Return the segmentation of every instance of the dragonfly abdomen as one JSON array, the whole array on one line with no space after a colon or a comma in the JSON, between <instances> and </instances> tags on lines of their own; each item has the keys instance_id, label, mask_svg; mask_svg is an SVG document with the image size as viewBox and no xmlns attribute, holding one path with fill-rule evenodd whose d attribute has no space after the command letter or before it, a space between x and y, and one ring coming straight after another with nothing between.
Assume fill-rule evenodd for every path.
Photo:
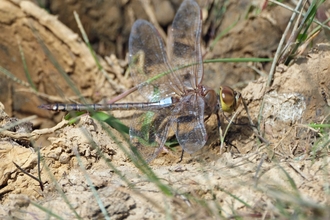
<instances>
[{"instance_id":1,"label":"dragonfly abdomen","mask_svg":"<svg viewBox=\"0 0 330 220\"><path fill-rule=\"evenodd\" d=\"M172 99L173 98L169 97L156 102L134 103L125 103L103 104L59 104L61 103L53 104L47 104L39 106L39 108L41 108L54 111L101 111L122 110L145 110L145 111L164 108L171 106L173 104Z\"/></svg>"}]
</instances>

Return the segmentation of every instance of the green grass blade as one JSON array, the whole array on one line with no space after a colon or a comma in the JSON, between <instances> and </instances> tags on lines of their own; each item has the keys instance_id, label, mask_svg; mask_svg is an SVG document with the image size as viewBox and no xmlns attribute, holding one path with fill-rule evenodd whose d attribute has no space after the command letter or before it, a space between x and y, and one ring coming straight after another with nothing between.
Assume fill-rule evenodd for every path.
<instances>
[{"instance_id":1,"label":"green grass blade","mask_svg":"<svg viewBox=\"0 0 330 220\"><path fill-rule=\"evenodd\" d=\"M94 112L96 113L92 113L92 118L93 118L99 121L102 121L109 125L121 133L128 134L129 134L129 128L121 122L121 121L114 117L103 112Z\"/></svg>"},{"instance_id":2,"label":"green grass blade","mask_svg":"<svg viewBox=\"0 0 330 220\"><path fill-rule=\"evenodd\" d=\"M31 201L30 200L31 205L35 206L36 207L44 212L48 214L48 215L60 220L64 220L64 218L63 218L49 210L49 209L46 208L41 205L38 204L38 203Z\"/></svg>"},{"instance_id":3,"label":"green grass blade","mask_svg":"<svg viewBox=\"0 0 330 220\"><path fill-rule=\"evenodd\" d=\"M37 91L35 84L34 84L28 69L25 57L24 52L19 42L18 44L20 53L23 65L23 67L25 74L26 77L28 82L29 83L31 88L35 91Z\"/></svg>"}]
</instances>

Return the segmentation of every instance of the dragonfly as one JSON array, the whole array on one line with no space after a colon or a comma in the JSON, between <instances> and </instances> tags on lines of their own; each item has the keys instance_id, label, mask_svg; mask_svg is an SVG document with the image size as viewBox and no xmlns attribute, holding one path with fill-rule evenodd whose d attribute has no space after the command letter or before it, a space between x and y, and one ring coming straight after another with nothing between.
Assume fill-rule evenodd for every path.
<instances>
[{"instance_id":1,"label":"dragonfly","mask_svg":"<svg viewBox=\"0 0 330 220\"><path fill-rule=\"evenodd\" d=\"M193 0L185 0L179 8L176 14L169 34L170 44L165 52L165 44L154 26L146 20L137 20L132 27L129 39L129 60L131 76L137 86L140 93L147 102L134 103L90 104L85 105L71 104L50 104L42 105L41 108L56 111L91 111L132 110L141 111L141 114L136 114L132 117L129 133L132 146L149 162L155 158L165 147L169 134L175 134L177 140L183 151L191 154L201 149L206 143L208 137L204 122L213 114L217 114L218 124L220 124L219 111L231 112L237 109L241 100L241 95L228 86L220 86L220 96L214 90L201 84L204 76L201 46L202 16L200 6Z\"/></svg>"}]
</instances>

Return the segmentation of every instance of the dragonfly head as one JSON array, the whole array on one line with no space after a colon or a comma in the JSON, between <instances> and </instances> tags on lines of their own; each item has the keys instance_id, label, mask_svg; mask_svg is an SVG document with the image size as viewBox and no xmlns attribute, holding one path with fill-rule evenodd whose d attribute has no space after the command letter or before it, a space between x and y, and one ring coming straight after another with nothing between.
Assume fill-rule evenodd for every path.
<instances>
[{"instance_id":1,"label":"dragonfly head","mask_svg":"<svg viewBox=\"0 0 330 220\"><path fill-rule=\"evenodd\" d=\"M220 105L222 110L226 112L232 112L236 110L240 104L242 100L241 94L240 93L235 91L231 88L227 86L224 86L220 87Z\"/></svg>"}]
</instances>

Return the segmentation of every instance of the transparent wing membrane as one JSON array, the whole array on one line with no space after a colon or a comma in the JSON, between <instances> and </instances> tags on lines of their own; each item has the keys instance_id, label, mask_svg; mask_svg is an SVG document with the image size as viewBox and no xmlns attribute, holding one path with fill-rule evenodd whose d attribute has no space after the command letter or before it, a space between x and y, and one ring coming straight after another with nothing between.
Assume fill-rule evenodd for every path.
<instances>
[{"instance_id":1,"label":"transparent wing membrane","mask_svg":"<svg viewBox=\"0 0 330 220\"><path fill-rule=\"evenodd\" d=\"M148 22L144 20L137 20L133 25L129 40L129 52L131 75L136 84L139 85L139 90L142 96L151 101L158 101L174 93L169 86L169 71L171 70L169 65L163 42L155 28ZM146 85L144 82L150 82Z\"/></svg>"},{"instance_id":2,"label":"transparent wing membrane","mask_svg":"<svg viewBox=\"0 0 330 220\"><path fill-rule=\"evenodd\" d=\"M154 159L164 146L168 135L168 127L170 124L171 116L170 109L164 109L157 112L147 111L149 112L142 112L139 117L135 117L135 119L131 121L130 133L130 137L132 145L137 149L143 158L149 162Z\"/></svg>"},{"instance_id":3,"label":"transparent wing membrane","mask_svg":"<svg viewBox=\"0 0 330 220\"><path fill-rule=\"evenodd\" d=\"M206 130L204 124L204 100L199 96L193 94L183 98L182 102L176 106L174 112L178 115L176 119L176 136L179 143L183 150L189 153L193 153L202 148L205 144L207 140L207 135Z\"/></svg>"},{"instance_id":4,"label":"transparent wing membrane","mask_svg":"<svg viewBox=\"0 0 330 220\"><path fill-rule=\"evenodd\" d=\"M177 77L179 77L182 86L186 89L196 89L201 82L203 77L203 71L202 58L200 44L202 20L200 9L197 3L193 0L189 0L182 3L174 19L172 26L171 33L170 31L172 42L172 47L167 47L170 48L169 55L171 64L175 67L178 67L188 65L192 65L188 67L177 71Z\"/></svg>"}]
</instances>

